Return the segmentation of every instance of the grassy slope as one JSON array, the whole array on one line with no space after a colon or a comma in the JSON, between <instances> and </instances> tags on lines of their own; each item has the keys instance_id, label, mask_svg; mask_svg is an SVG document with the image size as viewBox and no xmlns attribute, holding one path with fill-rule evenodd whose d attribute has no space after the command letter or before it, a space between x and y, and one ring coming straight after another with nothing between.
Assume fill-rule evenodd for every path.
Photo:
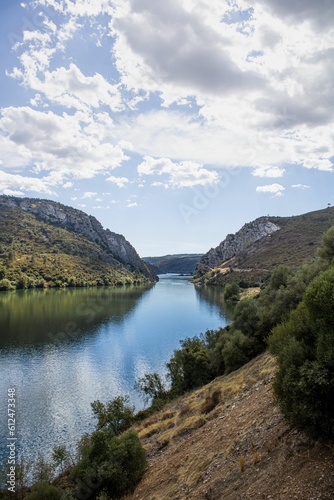
<instances>
[{"instance_id":1,"label":"grassy slope","mask_svg":"<svg viewBox=\"0 0 334 500\"><path fill-rule=\"evenodd\" d=\"M105 280L105 284L114 284L126 282L132 283L135 279L139 281L146 281L142 276L136 276L120 266L116 268L100 260L101 248L78 234L38 220L35 216L19 209L11 209L0 207L0 278L6 278L15 283L23 274L36 282L43 280L50 286L68 283L72 277L72 283L93 285L100 280Z\"/></svg>"},{"instance_id":2,"label":"grassy slope","mask_svg":"<svg viewBox=\"0 0 334 500\"><path fill-rule=\"evenodd\" d=\"M292 217L269 217L268 220L280 226L280 230L248 247L246 251L221 264L196 281L202 283L220 285L224 285L229 282L239 282L243 280L254 283L267 278L275 265L283 264L295 269L315 257L323 235L334 223L334 206L326 209Z\"/></svg>"},{"instance_id":3,"label":"grassy slope","mask_svg":"<svg viewBox=\"0 0 334 500\"><path fill-rule=\"evenodd\" d=\"M167 405L164 410L138 425L137 429L149 456L149 467L142 481L128 500L174 500L178 499L197 500L224 500L269 498L274 499L332 499L334 488L334 455L333 448L310 442L305 436L291 429L283 419L273 400L271 383L275 370L275 362L269 354L263 354L237 371L216 379L208 385ZM210 412L205 414L201 409L207 396L216 390L220 391L220 399L217 406Z\"/></svg>"}]
</instances>

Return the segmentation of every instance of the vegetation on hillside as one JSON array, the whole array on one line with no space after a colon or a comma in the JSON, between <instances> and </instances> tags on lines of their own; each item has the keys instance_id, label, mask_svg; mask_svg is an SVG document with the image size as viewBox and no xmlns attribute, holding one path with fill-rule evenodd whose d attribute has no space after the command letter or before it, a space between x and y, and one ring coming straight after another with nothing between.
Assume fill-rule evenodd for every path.
<instances>
[{"instance_id":1,"label":"vegetation on hillside","mask_svg":"<svg viewBox=\"0 0 334 500\"><path fill-rule=\"evenodd\" d=\"M234 319L232 324L224 328L181 341L181 347L175 351L167 366L167 377L170 383L168 391L157 373L153 375L148 374L141 378L137 385L145 397L151 396L153 409L161 407L163 401L180 395L203 385L220 375L228 373L237 369L265 350L269 342L271 350L278 357L278 370L274 386L276 396L283 413L294 426L315 438L330 438L334 436L334 324L332 311L334 307L334 227L325 234L319 253L319 258L311 264L304 265L296 273L284 266L279 266L273 271L269 283L258 296L240 301L235 308ZM227 290L233 297L232 285L227 285Z\"/></svg>"},{"instance_id":2,"label":"vegetation on hillside","mask_svg":"<svg viewBox=\"0 0 334 500\"><path fill-rule=\"evenodd\" d=\"M269 341L271 350L277 356L279 367L275 381L274 390L283 413L290 422L297 428L305 431L314 438L330 439L334 437L334 320L333 316L334 302L334 227L325 236L320 254L328 263L328 268L317 276L307 289L302 301L292 313L287 321L279 325L274 329Z\"/></svg>"},{"instance_id":3,"label":"vegetation on hillside","mask_svg":"<svg viewBox=\"0 0 334 500\"><path fill-rule=\"evenodd\" d=\"M266 283L274 269L279 265L283 265L295 271L305 263L313 261L317 255L317 250L321 242L323 234L334 224L334 207L329 207L325 209L291 217L267 217L266 220L280 227L279 230L246 247L243 252L207 271L204 275L195 275L194 283L220 286L224 286L228 283L236 283L241 287L258 286Z\"/></svg>"},{"instance_id":4,"label":"vegetation on hillside","mask_svg":"<svg viewBox=\"0 0 334 500\"><path fill-rule=\"evenodd\" d=\"M114 266L104 261L100 246L77 233L39 220L33 215L18 209L10 209L0 206L0 291L19 289L54 287L77 287L111 285L138 284L150 281L139 272L131 272L118 262Z\"/></svg>"},{"instance_id":5,"label":"vegetation on hillside","mask_svg":"<svg viewBox=\"0 0 334 500\"><path fill-rule=\"evenodd\" d=\"M68 499L85 494L85 498L104 500L110 495L116 499L133 490L144 473L146 465L146 456L137 434L131 429L131 425L161 409L167 401L200 387L219 376L234 371L264 351L269 343L271 351L277 356L278 368L274 383L275 395L283 414L293 426L307 433L310 437L325 440L332 439L334 435L334 324L332 312L334 305L334 227L324 235L318 259L294 272L289 267L277 266L272 273L268 283L257 296L240 301L236 306L233 323L226 327L184 340L166 365L168 384L156 373L146 374L137 381L136 386L146 401L151 401L151 406L136 415L127 398L119 397L106 404L96 400L92 405L93 411L98 420L95 432L82 438L76 463L67 474L66 487L58 488L51 481L49 465L42 460L37 465L37 481L26 498L35 499L43 498ZM184 430L201 427L206 421L205 415L211 412L220 401L221 393L213 390L201 404L201 416L197 418L187 417ZM54 450L54 464L62 468L66 461L66 450ZM166 416L164 425L167 430L174 426L171 417ZM233 298L237 290L228 286L227 292Z\"/></svg>"},{"instance_id":6,"label":"vegetation on hillside","mask_svg":"<svg viewBox=\"0 0 334 500\"><path fill-rule=\"evenodd\" d=\"M110 498L117 499L133 491L136 485L143 475L147 464L146 453L135 430L130 428L134 420L134 409L129 403L128 398L120 396L106 404L96 401L92 405L93 412L97 420L96 430L91 434L83 436L78 444L76 459L72 459L65 446L56 446L53 451L52 461L48 462L41 454L33 467L34 484L29 488L26 484L27 480L27 465L23 460L21 465L17 467L17 474L20 478L20 484L16 484L16 490L15 495L28 500L73 500L82 498L104 500ZM1 498L12 498L13 492L0 491Z\"/></svg>"}]
</instances>

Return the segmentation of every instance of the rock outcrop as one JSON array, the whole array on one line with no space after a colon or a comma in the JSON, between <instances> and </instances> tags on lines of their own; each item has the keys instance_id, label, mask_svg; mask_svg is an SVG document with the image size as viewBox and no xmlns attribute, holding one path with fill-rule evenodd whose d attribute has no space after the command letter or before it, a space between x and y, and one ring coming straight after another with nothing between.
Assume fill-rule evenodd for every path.
<instances>
[{"instance_id":1,"label":"rock outcrop","mask_svg":"<svg viewBox=\"0 0 334 500\"><path fill-rule=\"evenodd\" d=\"M89 240L99 245L101 249L100 259L114 266L122 264L126 268L131 271L137 271L154 281L157 279L155 274L147 263L141 259L133 246L122 235L112 232L108 229L105 230L101 224L96 218L81 211L54 201L48 200L28 198L22 198L6 196L0 196L0 206L4 206L10 208L17 208L35 215L42 221L59 226L70 231L77 233Z\"/></svg>"},{"instance_id":2,"label":"rock outcrop","mask_svg":"<svg viewBox=\"0 0 334 500\"><path fill-rule=\"evenodd\" d=\"M272 222L266 217L262 217L252 222L245 224L236 234L228 234L225 239L216 248L212 248L205 254L201 258L196 268L195 275L199 277L201 276L211 269L222 263L247 250L247 247L281 229L278 225Z\"/></svg>"}]
</instances>

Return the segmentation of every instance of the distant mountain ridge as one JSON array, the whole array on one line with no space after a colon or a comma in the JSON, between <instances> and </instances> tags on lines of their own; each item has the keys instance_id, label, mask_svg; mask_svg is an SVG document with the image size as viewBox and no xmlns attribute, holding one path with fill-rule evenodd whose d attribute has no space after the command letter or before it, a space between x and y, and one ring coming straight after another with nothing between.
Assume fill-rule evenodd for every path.
<instances>
[{"instance_id":1,"label":"distant mountain ridge","mask_svg":"<svg viewBox=\"0 0 334 500\"><path fill-rule=\"evenodd\" d=\"M143 257L143 260L151 265L154 270L157 274L175 273L191 275L194 273L197 264L202 255L203 254L173 254L157 257Z\"/></svg>"},{"instance_id":2,"label":"distant mountain ridge","mask_svg":"<svg viewBox=\"0 0 334 500\"><path fill-rule=\"evenodd\" d=\"M103 228L100 222L94 217L74 208L49 200L0 196L0 207L2 218L1 242L6 248L11 238L17 248L20 244L17 240L17 229L20 233L21 248L27 246L29 241L28 228L29 224L33 226L35 221L46 225L39 228L31 228L29 234L37 238L37 232L44 233L44 253L55 250L58 244L57 253L61 253L75 255L77 248L86 247L77 254L80 258L84 252L86 258L97 261L118 270L123 269L123 272L138 273L150 281L156 281L156 275L149 265L142 260L132 245L126 240L124 236ZM32 217L26 219L27 235L24 234L23 219L19 214L28 214ZM6 217L13 220L18 227L9 228L6 222ZM57 238L54 231L55 226L66 232ZM61 239L67 240L68 251L61 247ZM47 236L48 226L51 237ZM3 241L6 235L7 240Z\"/></svg>"},{"instance_id":3,"label":"distant mountain ridge","mask_svg":"<svg viewBox=\"0 0 334 500\"><path fill-rule=\"evenodd\" d=\"M329 207L325 209L297 216L287 217L261 217L244 225L236 234L230 234L215 248L211 249L200 258L195 271L194 282L199 284L204 283L208 284L221 285L231 282L235 282L247 285L256 283L267 278L276 265L283 264L295 269L316 256L316 250L320 243L323 235L334 223L334 207Z\"/></svg>"}]
</instances>

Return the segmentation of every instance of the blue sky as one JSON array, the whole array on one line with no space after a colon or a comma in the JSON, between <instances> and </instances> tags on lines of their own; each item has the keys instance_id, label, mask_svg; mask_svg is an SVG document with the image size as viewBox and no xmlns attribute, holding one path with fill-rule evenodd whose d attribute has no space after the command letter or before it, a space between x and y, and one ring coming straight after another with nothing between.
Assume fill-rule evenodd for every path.
<instances>
[{"instance_id":1,"label":"blue sky","mask_svg":"<svg viewBox=\"0 0 334 500\"><path fill-rule=\"evenodd\" d=\"M141 256L205 252L244 224L262 215L297 215L333 204L334 168L333 127L334 115L334 3L325 0L194 0L33 0L26 2L2 0L0 8L0 80L1 90L0 139L0 194L52 199L83 210L97 217L105 227L122 234L133 244Z\"/></svg>"}]
</instances>

